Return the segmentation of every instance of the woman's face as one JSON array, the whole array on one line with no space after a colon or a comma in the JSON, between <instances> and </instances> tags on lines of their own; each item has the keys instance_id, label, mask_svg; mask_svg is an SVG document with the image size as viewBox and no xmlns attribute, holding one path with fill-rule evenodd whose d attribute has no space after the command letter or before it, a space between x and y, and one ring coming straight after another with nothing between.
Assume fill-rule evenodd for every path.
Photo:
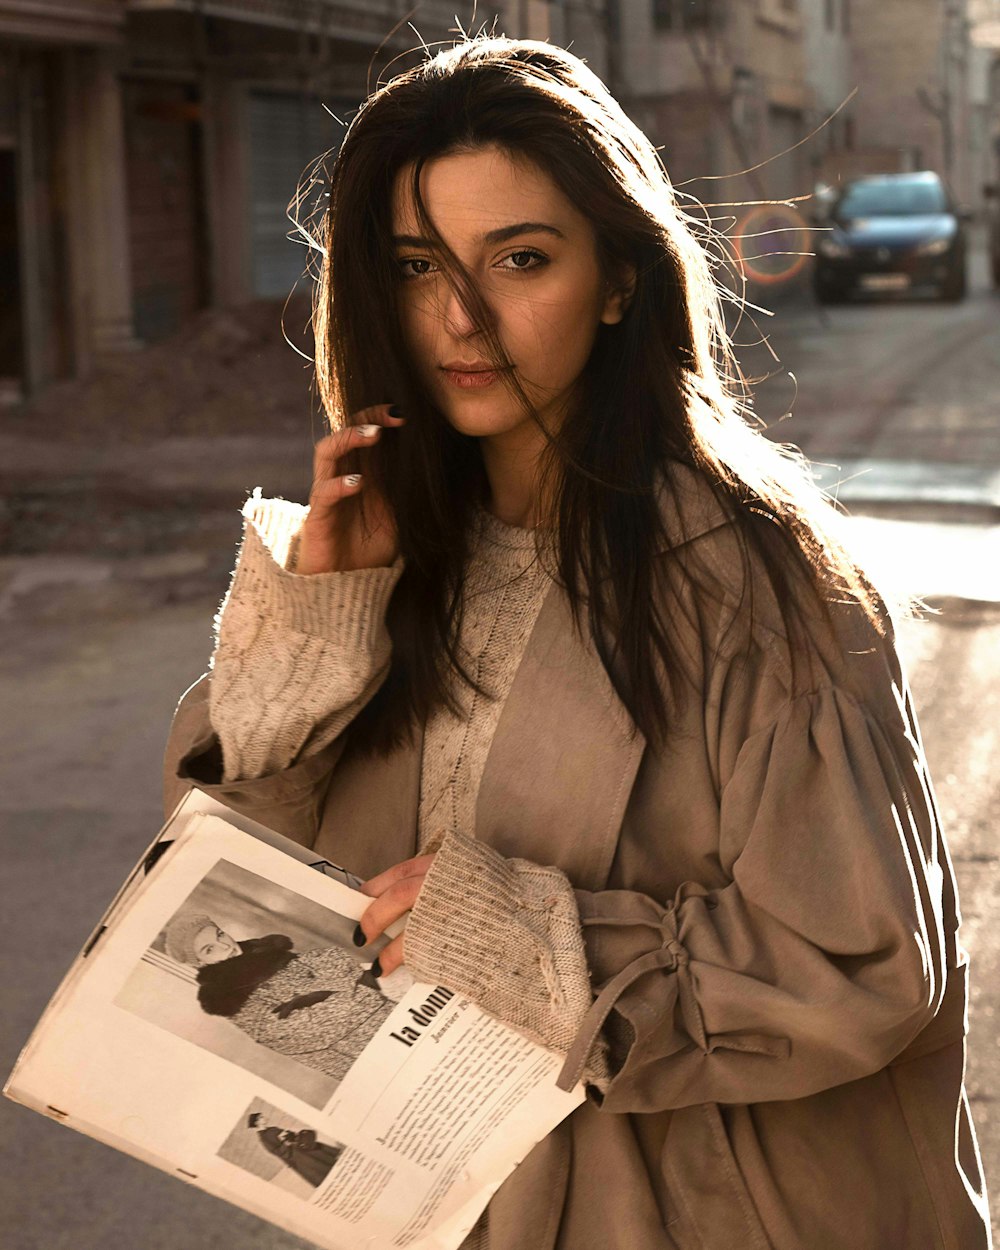
<instances>
[{"instance_id":1,"label":"woman's face","mask_svg":"<svg viewBox=\"0 0 1000 1250\"><path fill-rule=\"evenodd\" d=\"M527 160L492 145L427 161L421 174L421 191L428 212L449 246L477 279L482 294L496 314L498 332L510 362L534 407L548 427L556 429L590 353L600 324L621 320L621 294L607 290L599 265L593 228L545 172ZM452 425L464 434L495 439L513 447L541 437L496 373L451 373L446 366L457 364L483 370L486 348L480 331L448 284L429 244L421 242L411 193L412 165L398 174L394 190L393 225L400 276L399 295L402 323L408 346L430 392Z\"/></svg>"},{"instance_id":2,"label":"woman's face","mask_svg":"<svg viewBox=\"0 0 1000 1250\"><path fill-rule=\"evenodd\" d=\"M199 930L194 941L194 951L201 965L219 962L239 954L240 950L238 943L214 923Z\"/></svg>"}]
</instances>

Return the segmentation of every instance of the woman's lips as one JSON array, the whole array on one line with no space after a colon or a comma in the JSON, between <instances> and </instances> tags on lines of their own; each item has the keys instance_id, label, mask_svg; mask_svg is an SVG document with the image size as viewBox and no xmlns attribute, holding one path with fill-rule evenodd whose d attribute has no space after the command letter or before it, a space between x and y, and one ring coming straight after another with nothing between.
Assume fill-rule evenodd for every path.
<instances>
[{"instance_id":1,"label":"woman's lips","mask_svg":"<svg viewBox=\"0 0 1000 1250\"><path fill-rule=\"evenodd\" d=\"M500 375L498 371L463 371L444 369L443 373L448 381L461 389L478 389L491 386L497 381Z\"/></svg>"},{"instance_id":2,"label":"woman's lips","mask_svg":"<svg viewBox=\"0 0 1000 1250\"><path fill-rule=\"evenodd\" d=\"M447 380L454 385L461 389L480 389L493 385L499 376L496 371L461 371L446 369L443 371Z\"/></svg>"}]
</instances>

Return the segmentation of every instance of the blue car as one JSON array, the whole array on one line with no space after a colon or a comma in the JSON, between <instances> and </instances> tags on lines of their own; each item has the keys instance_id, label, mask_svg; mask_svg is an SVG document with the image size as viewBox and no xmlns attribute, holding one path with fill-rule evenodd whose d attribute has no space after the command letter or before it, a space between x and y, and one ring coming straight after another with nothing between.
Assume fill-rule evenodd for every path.
<instances>
[{"instance_id":1,"label":"blue car","mask_svg":"<svg viewBox=\"0 0 1000 1250\"><path fill-rule=\"evenodd\" d=\"M876 294L931 290L941 298L958 302L966 296L967 239L965 226L971 215L958 209L938 175L930 171L865 176L846 183L829 207L829 215L815 234L814 292L821 303L841 302L855 294Z\"/></svg>"}]
</instances>

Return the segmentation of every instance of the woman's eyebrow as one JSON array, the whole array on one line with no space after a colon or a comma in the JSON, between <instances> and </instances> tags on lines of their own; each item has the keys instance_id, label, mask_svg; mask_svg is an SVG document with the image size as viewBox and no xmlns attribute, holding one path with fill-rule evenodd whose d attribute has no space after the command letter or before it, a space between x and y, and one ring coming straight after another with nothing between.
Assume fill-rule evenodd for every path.
<instances>
[{"instance_id":1,"label":"woman's eyebrow","mask_svg":"<svg viewBox=\"0 0 1000 1250\"><path fill-rule=\"evenodd\" d=\"M487 243L501 243L523 234L532 233L547 233L564 240L565 236L557 227L541 222L522 222L489 231L480 236L480 241ZM393 236L394 244L410 246L434 246L431 240L414 235L398 234Z\"/></svg>"}]
</instances>

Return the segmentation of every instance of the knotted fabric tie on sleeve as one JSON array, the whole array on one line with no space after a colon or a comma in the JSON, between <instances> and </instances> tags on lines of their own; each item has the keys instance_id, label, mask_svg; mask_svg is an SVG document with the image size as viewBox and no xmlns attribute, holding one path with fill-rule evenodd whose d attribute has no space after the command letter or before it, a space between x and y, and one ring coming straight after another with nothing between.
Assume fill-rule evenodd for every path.
<instances>
[{"instance_id":1,"label":"knotted fabric tie on sleeve","mask_svg":"<svg viewBox=\"0 0 1000 1250\"><path fill-rule=\"evenodd\" d=\"M678 938L676 911L670 906L659 924L643 919L584 919L583 925L645 926L659 932L662 940L660 946L626 965L604 985L583 1020L558 1077L557 1084L560 1089L571 1090L583 1076L589 1054L618 999L641 977L656 970L676 975L677 998L683 1027L693 1043L703 1054L709 1055L716 1049L728 1049L784 1058L791 1052L788 1039L752 1034L731 1034L711 1037L706 1030L690 969L690 956Z\"/></svg>"}]
</instances>

